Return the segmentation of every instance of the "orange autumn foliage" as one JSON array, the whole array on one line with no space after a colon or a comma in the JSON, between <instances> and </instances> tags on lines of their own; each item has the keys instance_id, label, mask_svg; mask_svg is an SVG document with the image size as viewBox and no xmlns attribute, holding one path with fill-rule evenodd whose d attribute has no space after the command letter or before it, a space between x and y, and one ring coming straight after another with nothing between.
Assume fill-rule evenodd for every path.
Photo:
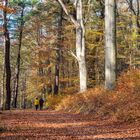
<instances>
[{"instance_id":1,"label":"orange autumn foliage","mask_svg":"<svg viewBox=\"0 0 140 140\"><path fill-rule=\"evenodd\" d=\"M7 7L4 6L0 4L0 10L6 11L8 13L14 13L16 11L14 9Z\"/></svg>"},{"instance_id":2,"label":"orange autumn foliage","mask_svg":"<svg viewBox=\"0 0 140 140\"><path fill-rule=\"evenodd\" d=\"M117 121L125 122L129 122L140 121L140 109L139 111L140 105L140 70L138 69L130 69L126 72L123 72L118 79L118 84L117 84L115 89L110 91L106 90L102 87L96 87L93 89L91 89L86 92L82 94L77 94L74 96L69 96L63 99L61 103L57 106L57 110L65 110L66 112L81 113L92 114L100 116L108 116L116 118Z\"/></svg>"}]
</instances>

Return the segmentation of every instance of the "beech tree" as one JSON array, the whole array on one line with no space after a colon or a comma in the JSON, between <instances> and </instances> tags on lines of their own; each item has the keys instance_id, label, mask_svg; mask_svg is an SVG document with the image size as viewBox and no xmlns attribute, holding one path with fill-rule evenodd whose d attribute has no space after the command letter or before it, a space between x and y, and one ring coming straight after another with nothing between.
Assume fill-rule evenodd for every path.
<instances>
[{"instance_id":1,"label":"beech tree","mask_svg":"<svg viewBox=\"0 0 140 140\"><path fill-rule=\"evenodd\" d=\"M74 5L76 14L76 18L68 12L68 11L63 1L61 0L56 0L59 2L63 9L65 13L73 24L74 24L76 31L76 54L72 52L71 52L72 54L76 59L79 65L79 71L80 87L80 92L83 92L87 90L87 72L85 56L85 28L84 24L83 13L82 0L78 0L72 1L73 5Z\"/></svg>"},{"instance_id":2,"label":"beech tree","mask_svg":"<svg viewBox=\"0 0 140 140\"><path fill-rule=\"evenodd\" d=\"M108 89L113 89L115 85L116 79L116 0L105 0L105 88Z\"/></svg>"}]
</instances>

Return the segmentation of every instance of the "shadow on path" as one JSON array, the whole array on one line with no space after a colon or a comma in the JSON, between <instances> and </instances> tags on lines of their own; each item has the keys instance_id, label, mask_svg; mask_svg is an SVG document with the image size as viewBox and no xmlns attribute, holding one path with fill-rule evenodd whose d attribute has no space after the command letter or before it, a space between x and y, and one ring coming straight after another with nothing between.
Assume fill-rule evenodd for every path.
<instances>
[{"instance_id":1,"label":"shadow on path","mask_svg":"<svg viewBox=\"0 0 140 140\"><path fill-rule=\"evenodd\" d=\"M101 118L95 118L94 116L90 115L70 114L57 112L49 111L35 111L31 110L19 111L14 110L16 111L6 111L1 114L2 121L7 131L0 132L0 140L140 140L140 131L139 124L132 125L118 125L112 120L105 118L99 119Z\"/></svg>"}]
</instances>

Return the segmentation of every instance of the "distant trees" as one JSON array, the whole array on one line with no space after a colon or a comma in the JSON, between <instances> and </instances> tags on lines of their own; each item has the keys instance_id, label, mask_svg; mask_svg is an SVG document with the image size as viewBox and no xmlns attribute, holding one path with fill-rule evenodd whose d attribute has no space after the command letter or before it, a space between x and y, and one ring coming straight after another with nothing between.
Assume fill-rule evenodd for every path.
<instances>
[{"instance_id":1,"label":"distant trees","mask_svg":"<svg viewBox=\"0 0 140 140\"><path fill-rule=\"evenodd\" d=\"M1 85L1 106L0 108L2 108L3 104L5 105L5 109L8 110L10 109L11 105L11 99L13 98L14 107L16 108L17 106L17 98L19 86L20 65L21 57L21 49L22 41L23 35L22 37L23 32L24 20L24 13L25 3L31 4L33 2L29 1L19 1L15 0L8 2L8 0L4 0L6 1L0 3L0 9L4 10L3 11L3 19L0 20L4 22L0 22L3 23L3 30L0 30L3 32L4 38L4 52L5 52L4 56L5 62L3 72L2 82L4 82ZM18 44L17 55L16 67L15 78L12 82L13 77L13 70L11 62L11 54L12 56L11 50L12 46L15 42L16 39L19 41L17 44ZM17 11L20 12L16 9L18 7L22 8L21 13L22 14L18 13L19 18L17 19L15 19L14 13L15 15ZM4 93L6 90L6 95L4 95ZM14 7L16 5L17 6L16 8ZM19 30L17 29L19 26ZM14 3L13 4L13 5L10 4ZM13 8L14 8L17 10L15 10ZM18 37L18 39L16 38L17 37ZM13 7L11 8L9 7ZM0 44L1 46L1 42ZM12 90L11 88L12 86ZM14 87L14 91L13 89Z\"/></svg>"},{"instance_id":2,"label":"distant trees","mask_svg":"<svg viewBox=\"0 0 140 140\"><path fill-rule=\"evenodd\" d=\"M132 67L134 68L139 67L139 48L138 50L139 42L140 42L136 22L136 17L130 8L128 3L126 3L130 1L128 0L122 0L121 2L117 1L117 61L117 73L119 74L120 72L128 67ZM138 5L137 6L137 2L134 0L132 0L133 7L138 13L139 9L138 11L136 10Z\"/></svg>"},{"instance_id":3,"label":"distant trees","mask_svg":"<svg viewBox=\"0 0 140 140\"><path fill-rule=\"evenodd\" d=\"M135 17L135 24L137 29L137 33L140 34L140 20L139 22L140 18L140 1L138 0L126 0L127 3L131 12L132 12Z\"/></svg>"},{"instance_id":4,"label":"distant trees","mask_svg":"<svg viewBox=\"0 0 140 140\"><path fill-rule=\"evenodd\" d=\"M132 17L131 20L132 20L131 22L131 26L133 29L133 33L134 35L133 40L135 40L135 42L133 46L134 47L130 46L133 48L130 53L130 62L132 67L133 65L134 69L138 64L139 66L139 62L136 60L140 59L136 56L138 56L137 53L139 49L140 51L140 37L139 39L140 33L140 1L138 0L126 0L127 5L128 3L128 7L131 17Z\"/></svg>"}]
</instances>

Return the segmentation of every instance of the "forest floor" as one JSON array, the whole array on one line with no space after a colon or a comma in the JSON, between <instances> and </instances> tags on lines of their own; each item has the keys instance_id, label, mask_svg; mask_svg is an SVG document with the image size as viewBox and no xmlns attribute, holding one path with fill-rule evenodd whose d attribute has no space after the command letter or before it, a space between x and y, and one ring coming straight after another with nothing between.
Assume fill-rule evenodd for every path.
<instances>
[{"instance_id":1,"label":"forest floor","mask_svg":"<svg viewBox=\"0 0 140 140\"><path fill-rule=\"evenodd\" d=\"M4 111L0 113L0 140L140 140L140 123L126 124L120 124L116 123L113 119L103 118L98 118L92 115L86 115L74 114L64 113L52 111L45 110L41 111L29 110L14 110L10 111Z\"/></svg>"}]
</instances>

